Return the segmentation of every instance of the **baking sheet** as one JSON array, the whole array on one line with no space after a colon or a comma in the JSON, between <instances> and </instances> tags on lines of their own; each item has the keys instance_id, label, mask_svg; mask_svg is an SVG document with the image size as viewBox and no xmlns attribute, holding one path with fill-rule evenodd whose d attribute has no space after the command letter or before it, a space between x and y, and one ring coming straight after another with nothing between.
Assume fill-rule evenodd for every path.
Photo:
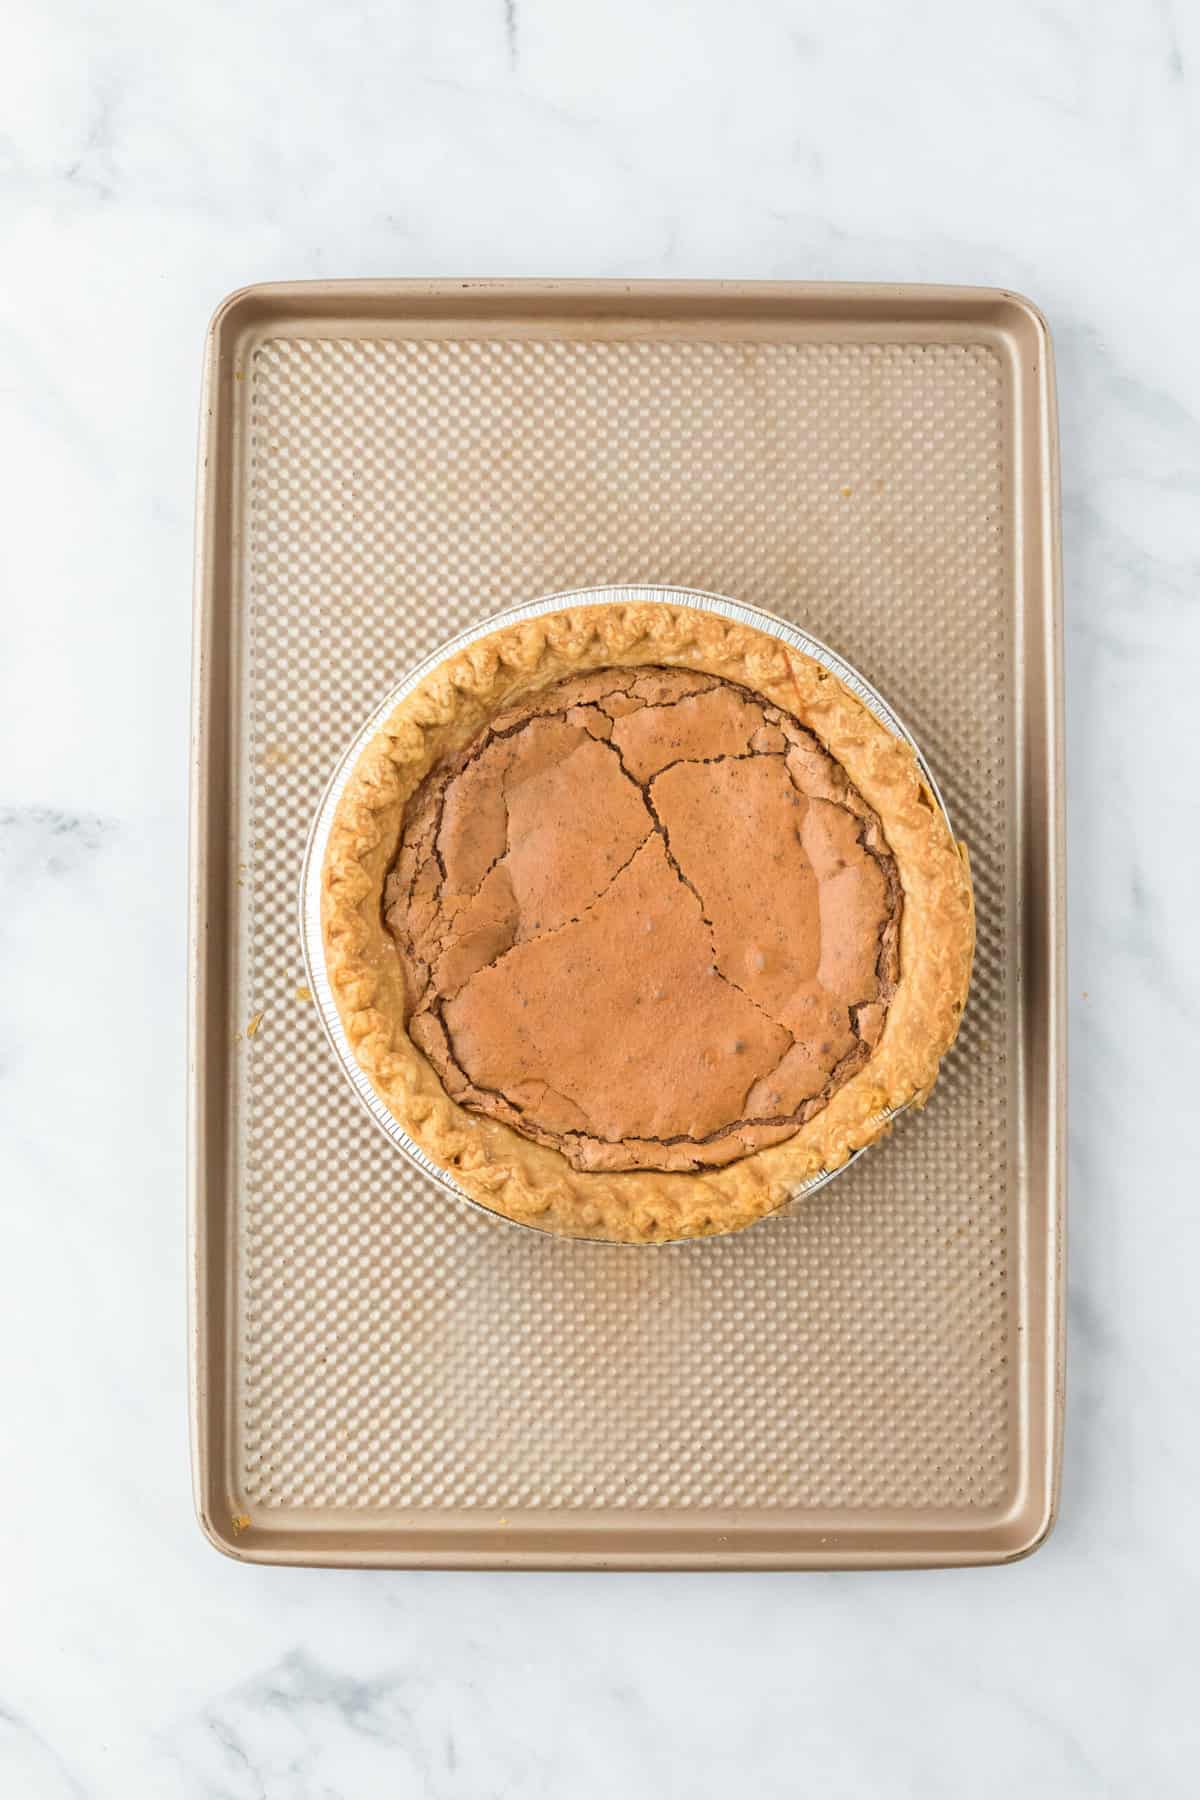
<instances>
[{"instance_id":1,"label":"baking sheet","mask_svg":"<svg viewBox=\"0 0 1200 1800\"><path fill-rule=\"evenodd\" d=\"M995 1561L1025 1553L1044 1537L1055 1507L1061 1403L1061 803L1056 439L1048 335L1029 303L992 291L759 285L379 283L250 289L225 304L210 334L198 532L193 1015L194 1434L198 1512L212 1539L235 1555L266 1560L422 1564L752 1567ZM301 963L294 899L308 827L335 760L368 708L424 654L489 612L555 589L632 580L716 589L795 621L848 656L894 704L926 751L974 863L980 948L965 1026L929 1109L792 1214L737 1237L638 1254L499 1228L411 1170L363 1115L324 1042Z\"/></svg>"}]
</instances>

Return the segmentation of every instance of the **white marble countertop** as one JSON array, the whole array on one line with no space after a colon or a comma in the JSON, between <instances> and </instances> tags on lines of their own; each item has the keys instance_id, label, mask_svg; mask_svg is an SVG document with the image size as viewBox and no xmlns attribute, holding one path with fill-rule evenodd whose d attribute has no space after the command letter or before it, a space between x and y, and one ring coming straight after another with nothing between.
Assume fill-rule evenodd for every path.
<instances>
[{"instance_id":1,"label":"white marble countertop","mask_svg":"<svg viewBox=\"0 0 1200 1800\"><path fill-rule=\"evenodd\" d=\"M569 1796L1171 1796L1196 1792L1200 1564L1196 1274L1200 1229L1192 1083L1200 989L1195 940L1200 647L1199 14L1180 0L818 5L557 0L361 1L339 8L15 1L0 70L0 375L4 636L0 667L0 1338L5 1376L0 1494L0 1792L13 1800ZM193 469L202 330L216 299L256 278L464 273L927 280L1011 285L1043 305L1057 337L1064 442L1071 868L1071 1394L1061 1524L1029 1563L982 1572L815 1576L393 1576L240 1567L213 1554L191 1518L185 1399L184 1101L185 839Z\"/></svg>"}]
</instances>

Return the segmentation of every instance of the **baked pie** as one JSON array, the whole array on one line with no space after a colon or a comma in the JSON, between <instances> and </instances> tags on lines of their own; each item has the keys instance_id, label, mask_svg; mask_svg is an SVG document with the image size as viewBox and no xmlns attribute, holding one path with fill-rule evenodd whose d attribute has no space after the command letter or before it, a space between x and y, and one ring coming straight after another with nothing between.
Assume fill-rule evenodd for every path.
<instances>
[{"instance_id":1,"label":"baked pie","mask_svg":"<svg viewBox=\"0 0 1200 1800\"><path fill-rule=\"evenodd\" d=\"M828 669L769 634L693 608L648 602L584 605L505 626L442 661L399 704L356 763L337 806L322 874L323 930L331 987L356 1058L401 1127L469 1195L508 1218L563 1234L647 1243L738 1230L781 1206L801 1183L882 1135L897 1109L926 1100L965 1005L975 935L969 867L912 753Z\"/></svg>"}]
</instances>

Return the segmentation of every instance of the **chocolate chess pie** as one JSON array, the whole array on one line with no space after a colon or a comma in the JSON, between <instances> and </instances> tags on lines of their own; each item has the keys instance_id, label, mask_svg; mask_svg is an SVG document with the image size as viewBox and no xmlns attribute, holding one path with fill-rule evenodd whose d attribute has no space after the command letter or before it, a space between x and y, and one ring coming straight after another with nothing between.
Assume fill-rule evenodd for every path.
<instances>
[{"instance_id":1,"label":"chocolate chess pie","mask_svg":"<svg viewBox=\"0 0 1200 1800\"><path fill-rule=\"evenodd\" d=\"M507 1217L556 1232L647 1243L738 1230L782 1205L799 1184L882 1135L896 1110L927 1098L966 1001L974 938L969 870L913 754L826 668L770 635L697 609L650 602L584 606L504 626L445 660L402 701L357 762L339 803L323 869L323 927L332 988L356 1058L403 1129L470 1195Z\"/></svg>"}]
</instances>

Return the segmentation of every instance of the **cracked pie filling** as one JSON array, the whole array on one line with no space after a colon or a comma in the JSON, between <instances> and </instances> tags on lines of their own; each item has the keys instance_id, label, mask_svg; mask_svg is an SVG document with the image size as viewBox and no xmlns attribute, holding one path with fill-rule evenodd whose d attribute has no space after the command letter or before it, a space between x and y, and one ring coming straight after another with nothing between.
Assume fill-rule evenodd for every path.
<instances>
[{"instance_id":1,"label":"cracked pie filling","mask_svg":"<svg viewBox=\"0 0 1200 1800\"><path fill-rule=\"evenodd\" d=\"M433 772L416 796L384 894L384 915L405 969L409 1031L457 1102L559 1150L575 1169L691 1170L728 1162L794 1134L867 1059L882 1030L895 982L902 892L878 819L810 731L740 686L688 670L612 668L565 680L498 716L471 746Z\"/></svg>"},{"instance_id":2,"label":"cracked pie filling","mask_svg":"<svg viewBox=\"0 0 1200 1800\"><path fill-rule=\"evenodd\" d=\"M326 951L338 1004L360 1062L407 1131L469 1192L495 1210L550 1229L635 1242L737 1229L779 1206L796 1184L881 1134L896 1108L925 1098L965 1001L973 935L969 874L912 756L828 671L763 634L676 607L593 607L511 628L461 654L435 693L415 690L357 766L339 807L325 868Z\"/></svg>"}]
</instances>

